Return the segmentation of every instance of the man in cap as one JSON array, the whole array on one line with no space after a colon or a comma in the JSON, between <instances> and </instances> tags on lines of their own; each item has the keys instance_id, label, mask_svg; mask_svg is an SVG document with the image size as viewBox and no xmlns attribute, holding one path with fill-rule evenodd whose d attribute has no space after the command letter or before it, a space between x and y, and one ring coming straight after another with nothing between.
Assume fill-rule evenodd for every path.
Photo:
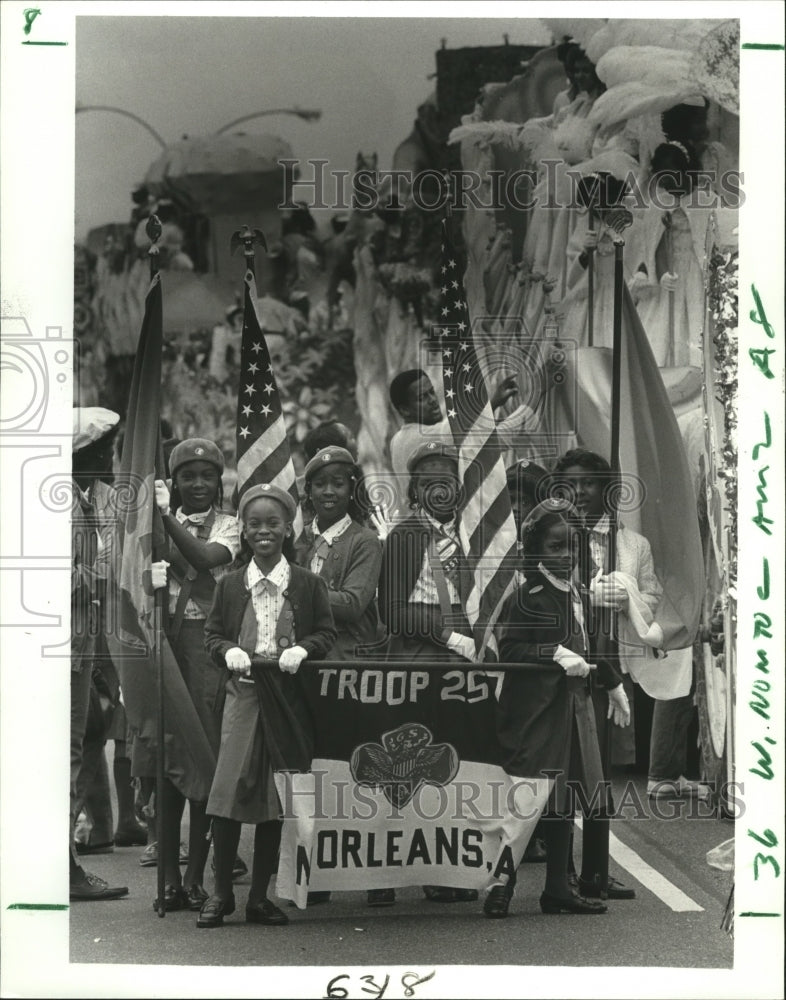
<instances>
[{"instance_id":1,"label":"man in cap","mask_svg":"<svg viewBox=\"0 0 786 1000\"><path fill-rule=\"evenodd\" d=\"M84 870L77 861L74 846L74 829L85 789L84 762L85 740L96 637L101 620L101 607L105 594L111 542L112 490L100 479L111 474L113 450L120 417L115 412L99 407L73 409L72 465L73 488L72 521L71 636L71 695L69 873L70 899L82 901L115 899L128 894L128 887L110 887L106 881Z\"/></svg>"},{"instance_id":2,"label":"man in cap","mask_svg":"<svg viewBox=\"0 0 786 1000\"><path fill-rule=\"evenodd\" d=\"M391 464L396 475L404 476L407 472L408 462L417 447L425 441L436 441L452 445L452 436L448 419L443 413L433 385L428 375L421 369L412 369L396 374L390 385L390 399L394 408L404 421L403 426L390 439ZM536 419L532 408L522 404L496 426L501 442L507 448L515 443L517 434L527 430ZM519 392L515 374L504 379L491 397L491 409L498 409Z\"/></svg>"}]
</instances>

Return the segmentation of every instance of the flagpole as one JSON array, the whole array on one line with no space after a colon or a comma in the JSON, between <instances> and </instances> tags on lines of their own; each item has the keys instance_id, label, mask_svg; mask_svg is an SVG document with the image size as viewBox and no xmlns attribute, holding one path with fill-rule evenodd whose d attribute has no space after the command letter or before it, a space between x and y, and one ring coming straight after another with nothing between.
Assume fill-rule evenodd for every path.
<instances>
[{"instance_id":1,"label":"flagpole","mask_svg":"<svg viewBox=\"0 0 786 1000\"><path fill-rule=\"evenodd\" d=\"M612 474L611 491L615 501L609 504L608 572L613 572L616 567L617 537L618 525L616 496L620 471L621 378L622 362L622 317L624 282L623 261L624 241L618 229L611 232L614 245L614 278L611 419L610 463ZM610 817L599 825L603 842L599 855L599 889L602 900L608 897L608 874ZM606 721L601 749L604 780L608 781L611 767L611 724ZM608 627L607 643L616 664L620 663L616 636L613 632L614 614L604 615Z\"/></svg>"},{"instance_id":2,"label":"flagpole","mask_svg":"<svg viewBox=\"0 0 786 1000\"><path fill-rule=\"evenodd\" d=\"M164 695L163 646L162 636L164 617L164 602L168 588L162 587L155 590L153 633L154 646L153 651L156 676L157 703L156 798L157 858L157 914L161 918L166 917L165 900L165 821L164 793L165 773L165 718ZM157 242L162 232L162 227L157 215L150 215L146 225L146 233L152 244L148 251L151 281L157 276L159 268L159 250ZM154 559L160 554L153 553ZM155 518L155 502L153 498L154 512Z\"/></svg>"},{"instance_id":3,"label":"flagpole","mask_svg":"<svg viewBox=\"0 0 786 1000\"><path fill-rule=\"evenodd\" d=\"M230 242L230 254L232 255L242 246L247 269L255 276L255 245L261 245L267 252L267 244L263 232L258 229L251 229L245 224L242 229L233 233Z\"/></svg>"},{"instance_id":4,"label":"flagpole","mask_svg":"<svg viewBox=\"0 0 786 1000\"><path fill-rule=\"evenodd\" d=\"M594 297L595 275L594 263L595 261L595 247L587 248L587 277L588 281L587 292L588 324L588 347L594 347ZM592 206L590 206L588 219L590 231L592 228L594 219L594 215Z\"/></svg>"}]
</instances>

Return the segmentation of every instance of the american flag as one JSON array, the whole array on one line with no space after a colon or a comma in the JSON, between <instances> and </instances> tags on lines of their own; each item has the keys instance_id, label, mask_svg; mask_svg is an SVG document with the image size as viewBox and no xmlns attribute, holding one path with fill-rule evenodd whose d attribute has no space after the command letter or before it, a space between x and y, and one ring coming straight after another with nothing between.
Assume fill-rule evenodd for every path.
<instances>
[{"instance_id":1,"label":"american flag","mask_svg":"<svg viewBox=\"0 0 786 1000\"><path fill-rule=\"evenodd\" d=\"M472 574L472 586L464 610L472 628L479 659L485 649L497 650L492 630L505 600L513 588L516 565L516 530L506 484L505 470L485 380L479 364L464 290L459 257L451 244L447 225L443 223L439 323L432 328L432 348L440 352L447 414L454 442L459 454L458 473L464 489L459 514L459 534L462 550Z\"/></svg>"},{"instance_id":2,"label":"american flag","mask_svg":"<svg viewBox=\"0 0 786 1000\"><path fill-rule=\"evenodd\" d=\"M290 452L280 398L268 348L264 338L256 309L257 297L255 278L251 270L247 269L244 280L244 318L241 348L237 417L237 495L239 500L245 490L256 484L272 483L288 491L298 504L298 496L295 471Z\"/></svg>"}]
</instances>

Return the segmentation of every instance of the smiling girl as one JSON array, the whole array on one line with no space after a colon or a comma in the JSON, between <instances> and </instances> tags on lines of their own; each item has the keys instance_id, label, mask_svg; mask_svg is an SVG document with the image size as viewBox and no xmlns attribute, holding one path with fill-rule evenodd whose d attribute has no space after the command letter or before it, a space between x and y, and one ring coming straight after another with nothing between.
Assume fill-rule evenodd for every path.
<instances>
[{"instance_id":1,"label":"smiling girl","mask_svg":"<svg viewBox=\"0 0 786 1000\"><path fill-rule=\"evenodd\" d=\"M313 744L313 724L297 672L303 661L323 659L336 639L326 584L314 574L290 563L284 554L285 543L291 542L296 506L290 494L274 484L253 486L241 496L238 511L243 537L253 556L247 567L230 572L219 582L205 628L205 646L217 665L228 670L218 761L207 807L213 823L215 863L215 890L200 909L197 927L217 928L235 908L231 874L243 822L256 825L251 888L245 914L248 923L279 926L288 923L288 917L267 898L268 884L276 866L281 834L280 805L273 777L274 770L309 771ZM252 666L252 657L267 661L263 667Z\"/></svg>"},{"instance_id":2,"label":"smiling girl","mask_svg":"<svg viewBox=\"0 0 786 1000\"><path fill-rule=\"evenodd\" d=\"M358 647L373 644L379 636L379 620L375 598L382 558L382 546L376 533L360 524L360 510L355 499L360 472L350 452L340 446L320 449L305 468L305 489L316 515L313 525L313 541L304 559L304 565L325 580L338 635L330 659L353 659Z\"/></svg>"}]
</instances>

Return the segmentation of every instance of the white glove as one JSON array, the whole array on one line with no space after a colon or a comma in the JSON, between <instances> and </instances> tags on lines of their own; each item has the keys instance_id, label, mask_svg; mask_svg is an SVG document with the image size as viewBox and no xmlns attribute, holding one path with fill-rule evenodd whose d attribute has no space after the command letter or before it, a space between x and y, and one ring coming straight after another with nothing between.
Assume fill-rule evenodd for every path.
<instances>
[{"instance_id":1,"label":"white glove","mask_svg":"<svg viewBox=\"0 0 786 1000\"><path fill-rule=\"evenodd\" d=\"M390 512L385 508L380 505L376 505L369 516L369 520L373 528L376 532L380 541L384 541L390 533L399 514L398 509Z\"/></svg>"},{"instance_id":2,"label":"white glove","mask_svg":"<svg viewBox=\"0 0 786 1000\"><path fill-rule=\"evenodd\" d=\"M447 648L473 663L476 659L476 649L474 639L456 632L452 632L446 642Z\"/></svg>"},{"instance_id":3,"label":"white glove","mask_svg":"<svg viewBox=\"0 0 786 1000\"><path fill-rule=\"evenodd\" d=\"M553 659L562 667L567 676L584 678L588 675L591 668L589 664L578 654L571 651L562 645L558 645L553 655Z\"/></svg>"},{"instance_id":4,"label":"white glove","mask_svg":"<svg viewBox=\"0 0 786 1000\"><path fill-rule=\"evenodd\" d=\"M619 726L624 727L630 724L630 708L628 699L622 684L620 684L609 691L609 704L607 718L612 719L614 724Z\"/></svg>"},{"instance_id":5,"label":"white glove","mask_svg":"<svg viewBox=\"0 0 786 1000\"><path fill-rule=\"evenodd\" d=\"M596 249L598 241L598 231L594 229L588 229L585 235L583 245L583 249L588 252Z\"/></svg>"},{"instance_id":6,"label":"white glove","mask_svg":"<svg viewBox=\"0 0 786 1000\"><path fill-rule=\"evenodd\" d=\"M151 570L151 580L153 589L159 589L167 586L167 569L170 564L162 559L161 561L152 563Z\"/></svg>"},{"instance_id":7,"label":"white glove","mask_svg":"<svg viewBox=\"0 0 786 1000\"><path fill-rule=\"evenodd\" d=\"M642 298L650 297L655 289L651 283L648 275L641 271L637 271L628 283L628 287L634 302Z\"/></svg>"},{"instance_id":8,"label":"white glove","mask_svg":"<svg viewBox=\"0 0 786 1000\"><path fill-rule=\"evenodd\" d=\"M614 580L600 573L590 582L590 597L592 605L608 607L619 610L627 605L629 598L627 590Z\"/></svg>"},{"instance_id":9,"label":"white glove","mask_svg":"<svg viewBox=\"0 0 786 1000\"><path fill-rule=\"evenodd\" d=\"M226 652L225 657L225 662L227 667L231 672L247 676L250 674L251 661L247 653L242 649L238 647L233 647Z\"/></svg>"},{"instance_id":10,"label":"white glove","mask_svg":"<svg viewBox=\"0 0 786 1000\"><path fill-rule=\"evenodd\" d=\"M308 653L303 647L297 645L284 649L279 659L279 666L282 672L287 672L293 674L297 673L300 665L307 657Z\"/></svg>"},{"instance_id":11,"label":"white glove","mask_svg":"<svg viewBox=\"0 0 786 1000\"><path fill-rule=\"evenodd\" d=\"M678 275L672 272L665 272L660 279L660 285L663 290L669 292L673 292L677 289L679 281Z\"/></svg>"},{"instance_id":12,"label":"white glove","mask_svg":"<svg viewBox=\"0 0 786 1000\"><path fill-rule=\"evenodd\" d=\"M155 501L158 508L162 515L166 515L169 511L170 497L170 493L164 481L160 480L155 480Z\"/></svg>"}]
</instances>

